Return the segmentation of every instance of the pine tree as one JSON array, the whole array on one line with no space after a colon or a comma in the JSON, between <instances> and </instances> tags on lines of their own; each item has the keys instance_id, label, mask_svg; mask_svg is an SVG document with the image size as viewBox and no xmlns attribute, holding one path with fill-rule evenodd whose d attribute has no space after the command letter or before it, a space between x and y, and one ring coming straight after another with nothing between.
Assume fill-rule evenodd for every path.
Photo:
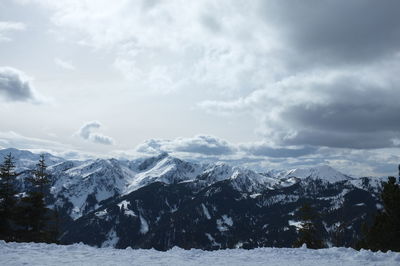
<instances>
[{"instance_id":1,"label":"pine tree","mask_svg":"<svg viewBox=\"0 0 400 266\"><path fill-rule=\"evenodd\" d=\"M47 166L46 165L44 155L41 155L35 170L33 176L27 179L32 185L32 190L28 192L28 197L22 198L18 212L19 224L21 228L19 232L20 240L23 241L46 242L54 242L53 234L49 228L49 222L51 215L51 210L46 208L45 199L45 188L49 181L49 177L46 171Z\"/></svg>"},{"instance_id":2,"label":"pine tree","mask_svg":"<svg viewBox=\"0 0 400 266\"><path fill-rule=\"evenodd\" d=\"M46 171L47 167L43 153L40 157L38 164L36 165L36 169L34 173L34 176L30 178L27 179L32 183L33 187L35 187L36 191L40 192L44 198L44 193L45 185L46 185L50 182L49 177Z\"/></svg>"},{"instance_id":3,"label":"pine tree","mask_svg":"<svg viewBox=\"0 0 400 266\"><path fill-rule=\"evenodd\" d=\"M318 238L316 229L315 225L316 215L309 204L305 203L299 210L299 217L302 222L299 231L299 237L294 244L294 247L300 247L304 244L306 244L307 248L313 249L317 249L324 248L322 241Z\"/></svg>"},{"instance_id":4,"label":"pine tree","mask_svg":"<svg viewBox=\"0 0 400 266\"><path fill-rule=\"evenodd\" d=\"M11 154L11 153L4 157L4 162L0 166L0 239L9 240L13 240L12 223L14 211L16 203L14 184L13 184L16 176L15 169L14 159Z\"/></svg>"},{"instance_id":5,"label":"pine tree","mask_svg":"<svg viewBox=\"0 0 400 266\"><path fill-rule=\"evenodd\" d=\"M365 234L365 238L359 243L358 247L369 249L375 251L379 250L384 251L392 250L393 251L400 251L400 186L396 181L395 177L389 177L387 182L383 182L383 189L381 195L384 209L376 215L374 222L370 228L364 228Z\"/></svg>"}]
</instances>

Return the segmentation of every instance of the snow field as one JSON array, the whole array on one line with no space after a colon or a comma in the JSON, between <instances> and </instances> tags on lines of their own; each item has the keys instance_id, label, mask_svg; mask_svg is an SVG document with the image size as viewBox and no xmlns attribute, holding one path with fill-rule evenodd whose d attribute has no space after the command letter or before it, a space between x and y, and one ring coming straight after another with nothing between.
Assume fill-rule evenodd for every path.
<instances>
[{"instance_id":1,"label":"snow field","mask_svg":"<svg viewBox=\"0 0 400 266\"><path fill-rule=\"evenodd\" d=\"M400 265L400 253L392 252L383 253L364 250L359 251L349 248L333 248L317 250L312 250L304 248L293 249L287 248L260 248L251 250L237 249L212 251L194 250L185 250L178 248L174 248L166 252L162 252L154 250L143 250L103 248L96 248L81 244L64 246L52 244L32 243L7 243L0 240L0 262L1 266L16 265L38 265L42 266L49 265L94 265L98 266L105 265L172 265L176 266L183 265L259 265L300 266L305 265L309 266L338 265L342 266L353 265L361 265L365 266L374 265L396 265Z\"/></svg>"}]
</instances>

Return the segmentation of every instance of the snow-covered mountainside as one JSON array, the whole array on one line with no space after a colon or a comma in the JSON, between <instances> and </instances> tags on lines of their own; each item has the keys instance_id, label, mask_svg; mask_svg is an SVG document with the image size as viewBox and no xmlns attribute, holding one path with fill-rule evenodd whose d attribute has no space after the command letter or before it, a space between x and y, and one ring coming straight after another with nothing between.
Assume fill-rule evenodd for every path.
<instances>
[{"instance_id":1,"label":"snow-covered mountainside","mask_svg":"<svg viewBox=\"0 0 400 266\"><path fill-rule=\"evenodd\" d=\"M53 178L53 183L50 191L56 201L56 206L70 205L68 212L72 218L76 219L83 215L100 207L99 202L118 195L126 195L140 188L156 182L161 182L167 184L176 184L184 182L189 182L199 189L209 186L217 182L227 180L240 192L259 193L265 190L269 190L291 186L301 181L314 180L321 180L327 183L333 183L352 180L353 179L327 166L322 166L306 169L297 169L279 172L275 171L275 175L259 173L239 167L235 167L219 162L205 165L187 162L170 156L164 153L154 157L132 160L100 159L84 161L63 161L57 162L51 157L49 171ZM27 154L30 161L37 157ZM16 160L24 160L22 156L18 156Z\"/></svg>"},{"instance_id":2,"label":"snow-covered mountainside","mask_svg":"<svg viewBox=\"0 0 400 266\"><path fill-rule=\"evenodd\" d=\"M240 247L251 248L262 246L290 247L298 232L298 210L304 202L311 204L319 214L318 226L327 245L332 245L338 226L343 226L343 244L350 245L360 233L361 224L370 219L381 206L379 194L383 178L353 178L324 165L310 168L280 171L270 170L260 173L245 168L233 166L219 162L208 164L201 164L184 161L164 153L154 157L129 160L97 159L82 161L65 160L48 154L45 155L51 180L48 190L47 202L50 207L58 209L61 218L62 232L61 241L65 243L82 242L100 247L111 246L120 248L133 247L166 250L176 246L187 248L215 249ZM15 158L19 174L16 186L22 193L30 186L26 179L31 173L39 156L30 152L6 149L0 150L0 154L12 153Z\"/></svg>"},{"instance_id":3,"label":"snow-covered mountainside","mask_svg":"<svg viewBox=\"0 0 400 266\"><path fill-rule=\"evenodd\" d=\"M348 181L354 179L349 176L343 174L329 166L325 165L321 165L319 166L310 168L302 169L295 169L287 171L278 172L276 176L278 179L285 178L295 177L301 179L308 179L306 178L315 179L319 179L325 182L333 183L338 182L344 181Z\"/></svg>"},{"instance_id":4,"label":"snow-covered mountainside","mask_svg":"<svg viewBox=\"0 0 400 266\"><path fill-rule=\"evenodd\" d=\"M17 243L6 243L0 240L0 261L6 266L33 265L44 266L61 265L110 265L173 265L177 266L182 265L188 266L193 265L253 265L288 266L296 265L301 266L339 265L346 266L362 265L366 266L379 265L393 266L400 264L400 254L393 252L382 253L363 250L359 251L349 248L335 248L316 250L301 248L296 249L282 248L262 248L250 250L236 249L215 251L211 252L196 249L186 250L175 248L166 252L161 252L154 250L133 250L129 248L124 250L117 250L108 248L100 249L80 244L61 246L53 244Z\"/></svg>"}]
</instances>

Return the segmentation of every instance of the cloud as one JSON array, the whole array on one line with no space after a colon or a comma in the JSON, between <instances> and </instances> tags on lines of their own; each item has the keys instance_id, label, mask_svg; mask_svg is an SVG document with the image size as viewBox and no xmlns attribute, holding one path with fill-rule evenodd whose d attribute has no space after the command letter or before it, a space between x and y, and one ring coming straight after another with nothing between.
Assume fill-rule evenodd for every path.
<instances>
[{"instance_id":1,"label":"cloud","mask_svg":"<svg viewBox=\"0 0 400 266\"><path fill-rule=\"evenodd\" d=\"M272 167L282 168L283 163L293 162L293 160L299 160L305 156L313 154L317 149L312 147L294 147L290 148L276 147L271 147L268 143L262 142L232 143L226 140L214 136L199 135L192 137L180 137L173 139L153 139L147 140L143 143L137 146L135 150L129 153L119 151L115 154L119 156L131 157L138 154L154 155L166 152L174 156L188 160L210 163L220 161L234 165L245 167L249 167L256 170L264 171Z\"/></svg>"},{"instance_id":2,"label":"cloud","mask_svg":"<svg viewBox=\"0 0 400 266\"><path fill-rule=\"evenodd\" d=\"M291 145L304 145L362 149L371 149L393 147L399 146L397 140L400 135L400 117L396 114L400 113L400 107L396 99L400 98L400 80L394 72L400 64L394 62L389 64L377 64L355 70L351 73L345 71L321 71L290 77L253 92L247 96L231 101L205 101L198 106L212 113L232 114L248 112L257 117L260 126L258 130L265 138L280 146Z\"/></svg>"},{"instance_id":3,"label":"cloud","mask_svg":"<svg viewBox=\"0 0 400 266\"><path fill-rule=\"evenodd\" d=\"M39 149L37 148L46 149L51 148L57 150L57 149L62 150L70 147L64 144L59 143L54 141L46 140L37 138L27 137L13 131L8 131L4 132L0 131L0 146L5 147L15 148L22 149Z\"/></svg>"},{"instance_id":4,"label":"cloud","mask_svg":"<svg viewBox=\"0 0 400 266\"><path fill-rule=\"evenodd\" d=\"M110 52L114 57L113 66L134 83L136 89L149 90L164 93L176 92L182 90L209 90L217 95L222 93L235 96L263 88L267 84L272 84L285 78L309 71L355 66L392 58L400 52L398 44L400 40L400 19L397 12L400 6L397 0L388 0L381 4L371 0L357 0L350 2L345 0L331 1L312 0L309 4L284 0L233 1L223 0L217 2L209 0L182 4L180 0L162 1L135 1L117 0L112 2L91 0L85 1L66 1L30 0L52 11L52 21L60 35L70 36L83 45Z\"/></svg>"},{"instance_id":5,"label":"cloud","mask_svg":"<svg viewBox=\"0 0 400 266\"><path fill-rule=\"evenodd\" d=\"M5 100L18 102L16 101L24 102L29 101L37 103L41 102L40 98L31 83L31 79L28 77L21 71L14 68L8 67L0 67L0 94Z\"/></svg>"},{"instance_id":6,"label":"cloud","mask_svg":"<svg viewBox=\"0 0 400 266\"><path fill-rule=\"evenodd\" d=\"M293 60L311 60L306 63L302 62L300 67L318 65L365 63L392 56L399 52L400 30L400 19L397 12L400 8L400 3L395 0L389 0L382 2L378 2L371 0L357 0L349 2L345 0L327 1L312 0L305 3L298 1L269 0L261 3L260 13L264 20L275 28L279 28L279 36L286 45L287 52L298 55Z\"/></svg>"},{"instance_id":7,"label":"cloud","mask_svg":"<svg viewBox=\"0 0 400 266\"><path fill-rule=\"evenodd\" d=\"M181 137L169 140L167 139L153 139L147 140L143 143L137 146L136 151L142 153L155 154L165 152L179 154L183 153L189 156L191 155L195 156L199 155L210 156L256 157L283 158L299 157L311 154L317 152L317 148L312 146L304 147L301 146L288 148L278 147L274 147L267 143L263 142L251 142L234 144L223 139L212 136L199 135L187 138Z\"/></svg>"},{"instance_id":8,"label":"cloud","mask_svg":"<svg viewBox=\"0 0 400 266\"><path fill-rule=\"evenodd\" d=\"M123 151L115 152L116 156L127 158L137 157L140 154L153 155L165 152L183 159L209 163L219 161L225 162L234 165L251 168L255 170L264 172L270 169L290 169L295 168L310 167L321 164L325 164L330 165L345 173L352 174L356 176L387 175L393 175L397 168L400 158L399 154L400 148L383 149L365 150L310 146L274 146L265 142L232 143L222 139L212 136L207 136L199 135L194 137L186 138L181 137L173 139L150 139L137 146L135 150L130 152Z\"/></svg>"},{"instance_id":9,"label":"cloud","mask_svg":"<svg viewBox=\"0 0 400 266\"><path fill-rule=\"evenodd\" d=\"M74 70L76 69L74 65L71 63L59 58L55 58L54 61L56 65L66 70Z\"/></svg>"},{"instance_id":10,"label":"cloud","mask_svg":"<svg viewBox=\"0 0 400 266\"><path fill-rule=\"evenodd\" d=\"M4 21L0 21L0 42L5 42L13 40L10 37L6 36L7 33L15 31L22 31L26 29L26 28L25 24L20 22Z\"/></svg>"},{"instance_id":11,"label":"cloud","mask_svg":"<svg viewBox=\"0 0 400 266\"><path fill-rule=\"evenodd\" d=\"M274 147L262 142L248 143L239 143L235 144L212 136L197 136L190 138L178 138L171 140L149 140L138 146L136 151L114 151L109 154L93 154L79 150L63 142L53 141L44 139L28 137L12 131L0 132L0 148L12 148L25 149L34 152L47 152L68 159L84 159L114 156L132 159L144 154L153 155L165 151L188 160L195 160L201 162L211 162L222 161L234 165L251 168L263 172L269 169L285 169L314 166L320 164L328 164L344 172L358 176L385 175L395 175L400 158L400 149L398 148L389 152L385 149L369 150L356 150L328 148L302 147L294 147L290 148ZM209 151L204 151L205 147L211 147Z\"/></svg>"},{"instance_id":12,"label":"cloud","mask_svg":"<svg viewBox=\"0 0 400 266\"><path fill-rule=\"evenodd\" d=\"M246 144L243 144L239 147L249 155L268 157L273 158L295 158L317 153L318 149L315 147L310 146L295 148L277 148L272 147L268 144L264 143L250 143Z\"/></svg>"},{"instance_id":13,"label":"cloud","mask_svg":"<svg viewBox=\"0 0 400 266\"><path fill-rule=\"evenodd\" d=\"M208 155L229 155L234 153L235 147L231 144L224 140L211 136L198 135L191 138L184 138L180 137L172 140L160 139L151 139L146 141L142 144L138 146L136 150L139 152L148 153L173 152L178 153L186 153Z\"/></svg>"},{"instance_id":14,"label":"cloud","mask_svg":"<svg viewBox=\"0 0 400 266\"><path fill-rule=\"evenodd\" d=\"M97 133L93 132L93 130L99 129L103 126L99 123L100 122L94 121L86 123L82 126L76 134L85 140L91 141L91 142L99 144L108 145L112 145L115 141L110 137Z\"/></svg>"},{"instance_id":15,"label":"cloud","mask_svg":"<svg viewBox=\"0 0 400 266\"><path fill-rule=\"evenodd\" d=\"M133 81L136 89L149 89L154 91L167 93L182 90L212 90L215 94L228 92L230 96L260 89L264 86L307 71L355 66L392 58L400 52L398 44L400 40L400 19L397 12L400 6L397 0L388 0L383 3L377 3L373 0L357 0L349 2L345 0L329 1L312 0L307 4L285 0L277 0L235 1L223 0L217 2L210 0L182 4L180 0L162 1L132 1L122 0L108 1L91 0L83 1L73 0L65 1L31 0L26 2L36 3L50 11L52 21L60 35L69 36L82 45L109 52L114 58L113 66L127 78Z\"/></svg>"},{"instance_id":16,"label":"cloud","mask_svg":"<svg viewBox=\"0 0 400 266\"><path fill-rule=\"evenodd\" d=\"M95 133L91 133L90 137L89 138L92 142L107 145L112 145L114 142L114 140L110 137Z\"/></svg>"},{"instance_id":17,"label":"cloud","mask_svg":"<svg viewBox=\"0 0 400 266\"><path fill-rule=\"evenodd\" d=\"M47 152L52 154L58 156L62 157L66 159L85 159L98 157L98 155L88 153L88 152L78 150L74 147L63 142L54 141L46 139L36 138L22 135L16 132L12 131L0 131L0 149L5 148L14 148L19 149L28 150L32 152L39 153Z\"/></svg>"},{"instance_id":18,"label":"cloud","mask_svg":"<svg viewBox=\"0 0 400 266\"><path fill-rule=\"evenodd\" d=\"M262 70L265 63L262 58L268 56L271 46L270 38L263 25L257 26L258 16L252 17L258 8L256 4L239 1L206 1L186 3L179 1L135 1L117 0L112 2L106 1L64 1L30 0L51 11L51 20L61 36L70 36L79 44L90 47L98 51L108 51L114 58L113 66L123 74L126 78L134 83L136 89L149 90L161 93L169 93L183 90L208 88L215 91L242 90L249 80L249 75L264 77L269 75ZM265 81L261 80L256 82L261 84Z\"/></svg>"},{"instance_id":19,"label":"cloud","mask_svg":"<svg viewBox=\"0 0 400 266\"><path fill-rule=\"evenodd\" d=\"M247 149L228 143L228 148L218 140L214 150L207 146L210 140L193 137L198 143L193 140L151 140L141 148L155 151L180 149L181 153L225 156L233 149L229 156L243 155L257 157L267 156L271 166L280 166L284 160L287 165L309 164L327 161L350 167L352 162L345 163L334 157L338 154L350 160L355 159L346 153L357 149L366 153L382 150L389 154L395 152L400 144L399 111L397 100L400 96L400 79L398 74L400 54L400 30L399 1L347 0L327 1L311 0L306 4L300 1L278 0L233 1L229 0L214 1L210 0L184 2L177 0L166 1L92 0L83 1L79 0L26 0L32 3L37 3L50 13L54 31L72 41L101 53L106 52L116 70L120 71L136 90L149 90L162 93L182 93L182 102L201 99L200 108L212 115L253 118L258 122L254 133L260 140L260 147L249 144ZM356 167L366 167L365 163L359 162ZM252 122L237 126L253 126ZM345 153L341 153L336 149L342 149Z\"/></svg>"}]
</instances>

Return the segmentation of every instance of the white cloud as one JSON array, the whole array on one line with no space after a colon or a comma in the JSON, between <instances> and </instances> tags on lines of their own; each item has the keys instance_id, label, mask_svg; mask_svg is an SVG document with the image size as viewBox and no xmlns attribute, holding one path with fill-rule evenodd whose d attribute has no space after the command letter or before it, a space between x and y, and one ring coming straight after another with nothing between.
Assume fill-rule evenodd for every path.
<instances>
[{"instance_id":1,"label":"white cloud","mask_svg":"<svg viewBox=\"0 0 400 266\"><path fill-rule=\"evenodd\" d=\"M94 121L86 123L82 126L76 134L85 140L86 140L90 141L94 143L108 145L112 145L115 141L110 137L97 133L93 132L93 130L99 129L103 126L99 123L100 122Z\"/></svg>"},{"instance_id":2,"label":"white cloud","mask_svg":"<svg viewBox=\"0 0 400 266\"><path fill-rule=\"evenodd\" d=\"M70 62L64 60L57 57L54 60L55 64L60 67L66 70L74 70L76 69L74 65Z\"/></svg>"},{"instance_id":3,"label":"white cloud","mask_svg":"<svg viewBox=\"0 0 400 266\"><path fill-rule=\"evenodd\" d=\"M257 25L258 19L248 19L257 9L258 3L219 1L183 2L178 0L174 1L139 1L118 0L114 1L63 1L31 0L53 11L52 21L60 35L70 36L78 43L114 54L114 67L135 84L136 89L147 89L163 93L192 89L208 89L214 91L226 92L246 90L249 79L257 83L250 86L263 84L266 80L256 80L260 77L267 79L275 75L275 71L264 71L266 60L275 44L272 38L273 32L263 23ZM279 70L279 64L272 58L268 60L268 65L274 64L273 68Z\"/></svg>"},{"instance_id":4,"label":"white cloud","mask_svg":"<svg viewBox=\"0 0 400 266\"><path fill-rule=\"evenodd\" d=\"M151 139L146 141L142 144L138 146L136 150L139 152L148 153L173 152L194 154L211 155L215 156L220 155L229 155L235 153L235 147L231 144L224 140L211 136L198 135L191 138L186 138L180 137L172 140L162 139Z\"/></svg>"},{"instance_id":5,"label":"white cloud","mask_svg":"<svg viewBox=\"0 0 400 266\"><path fill-rule=\"evenodd\" d=\"M54 141L45 140L43 139L35 138L24 136L13 131L4 132L0 131L0 145L3 147L11 147L21 149L35 149L40 148L45 149L49 148L56 149L64 149L68 146Z\"/></svg>"},{"instance_id":6,"label":"white cloud","mask_svg":"<svg viewBox=\"0 0 400 266\"><path fill-rule=\"evenodd\" d=\"M19 149L28 150L37 153L47 152L52 154L58 156L68 159L82 159L95 158L100 155L91 154L87 152L81 151L70 145L56 141L52 141L47 139L36 138L25 136L13 131L0 131L0 149L5 148L15 148Z\"/></svg>"},{"instance_id":7,"label":"white cloud","mask_svg":"<svg viewBox=\"0 0 400 266\"><path fill-rule=\"evenodd\" d=\"M7 32L8 33L16 31L22 31L26 29L26 25L25 24L20 22L4 21L0 21L0 42L5 41L9 41L13 40L11 38L7 36Z\"/></svg>"}]
</instances>

